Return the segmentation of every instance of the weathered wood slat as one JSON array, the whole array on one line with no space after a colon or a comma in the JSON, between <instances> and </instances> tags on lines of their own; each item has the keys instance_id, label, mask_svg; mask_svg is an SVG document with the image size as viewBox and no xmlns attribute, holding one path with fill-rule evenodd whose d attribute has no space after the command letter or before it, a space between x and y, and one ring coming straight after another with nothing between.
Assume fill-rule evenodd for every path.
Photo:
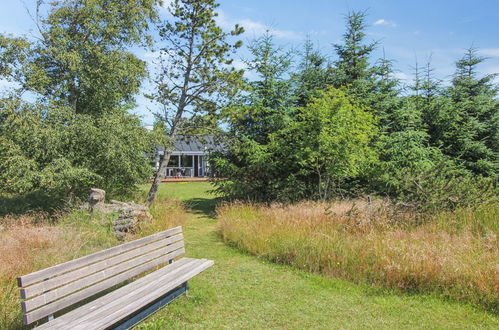
<instances>
[{"instance_id":1,"label":"weathered wood slat","mask_svg":"<svg viewBox=\"0 0 499 330\"><path fill-rule=\"evenodd\" d=\"M128 297L128 300L122 300L121 308L117 308L113 311L107 310L105 314L101 311L89 322L97 326L93 329L105 329L115 324L123 318L123 315L130 315L175 288L181 285L211 266L213 265L213 261L205 260L200 260L196 267L191 269L189 272L177 277L168 280L167 285L157 285L154 289L150 289L146 295L135 295L132 297Z\"/></svg>"},{"instance_id":2,"label":"weathered wood slat","mask_svg":"<svg viewBox=\"0 0 499 330\"><path fill-rule=\"evenodd\" d=\"M180 249L184 247L183 241L178 241L174 243L151 251L146 254L140 255L128 260L97 272L91 271L91 275L84 277L52 290L31 299L23 302L22 305L23 312L28 312L36 308L49 303L62 297L87 287L132 268L136 267L144 263ZM89 268L93 267L95 265L91 265Z\"/></svg>"},{"instance_id":3,"label":"weathered wood slat","mask_svg":"<svg viewBox=\"0 0 499 330\"><path fill-rule=\"evenodd\" d=\"M117 290L116 294L105 296L89 304L87 308L83 308L69 318L60 321L56 326L48 329L56 329L61 328L71 329L77 327L80 323L85 323L91 318L95 318L97 314L104 310L108 311L124 300L130 302L129 299L133 299L131 294L143 295L152 290L159 282L164 286L169 284L167 280L180 276L193 268L193 265L199 262L199 260L186 258L188 260L182 260L184 264L174 267L168 266L151 274L149 274L145 280L139 279L131 288L127 288L127 290Z\"/></svg>"},{"instance_id":4,"label":"weathered wood slat","mask_svg":"<svg viewBox=\"0 0 499 330\"><path fill-rule=\"evenodd\" d=\"M82 307L79 315L75 314L62 317L58 323L42 329L104 329L114 324L120 320L126 315L130 315L136 311L182 284L212 265L214 261L195 259L191 261L174 272L169 272L157 277L153 280L148 278L138 280L138 285L132 290L127 290L125 294L121 293L118 297L104 297L91 308Z\"/></svg>"},{"instance_id":5,"label":"weathered wood slat","mask_svg":"<svg viewBox=\"0 0 499 330\"><path fill-rule=\"evenodd\" d=\"M141 265L100 282L94 285L77 292L27 313L23 317L25 324L29 324L73 304L98 293L124 281L142 273L156 266L157 266L185 253L183 248L169 254L145 263Z\"/></svg>"},{"instance_id":6,"label":"weathered wood slat","mask_svg":"<svg viewBox=\"0 0 499 330\"><path fill-rule=\"evenodd\" d=\"M21 289L21 298L28 299L42 293L64 285L94 273L108 268L145 253L182 240L184 235L178 234L168 238L159 240L128 251L89 265L85 267L76 269L65 273L59 276L54 277L42 282L37 283L28 287Z\"/></svg>"},{"instance_id":7,"label":"weathered wood slat","mask_svg":"<svg viewBox=\"0 0 499 330\"><path fill-rule=\"evenodd\" d=\"M41 330L46 329L59 329L71 325L73 321L84 318L86 316L103 308L107 305L119 299L128 293L144 288L148 283L152 283L162 278L166 275L174 276L184 269L188 268L196 259L186 258L182 258L176 262L160 269L137 280L123 287L111 292L106 295L95 300L85 305L63 315L48 323L46 323L37 328Z\"/></svg>"},{"instance_id":8,"label":"weathered wood slat","mask_svg":"<svg viewBox=\"0 0 499 330\"><path fill-rule=\"evenodd\" d=\"M47 268L25 275L18 277L18 284L21 288L35 283L73 270L98 261L109 258L116 255L160 239L169 237L179 233L183 230L180 226L133 241L114 247L86 256Z\"/></svg>"},{"instance_id":9,"label":"weathered wood slat","mask_svg":"<svg viewBox=\"0 0 499 330\"><path fill-rule=\"evenodd\" d=\"M174 299L187 292L188 287L187 282L171 291L167 294L161 297L154 302L141 309L131 317L124 320L120 320L119 324L112 326L113 330L126 330L131 329L160 309L172 302Z\"/></svg>"},{"instance_id":10,"label":"weathered wood slat","mask_svg":"<svg viewBox=\"0 0 499 330\"><path fill-rule=\"evenodd\" d=\"M175 288L181 286L181 285L208 268L213 265L213 261L205 260L201 260L195 267L190 269L187 273L168 280L168 285L157 285L154 289L150 289L146 295L136 295L132 297L133 301L126 301L122 300L121 308L116 308L116 311L110 312L109 309L105 315L100 312L92 322L97 325L97 329L104 329L115 324L123 318L122 314L129 315L134 313Z\"/></svg>"}]
</instances>

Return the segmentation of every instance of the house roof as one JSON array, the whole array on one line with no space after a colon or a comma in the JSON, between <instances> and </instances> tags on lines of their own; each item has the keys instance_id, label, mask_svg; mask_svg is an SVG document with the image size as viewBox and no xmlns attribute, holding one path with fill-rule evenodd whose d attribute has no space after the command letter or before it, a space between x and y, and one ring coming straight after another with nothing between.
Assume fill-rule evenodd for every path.
<instances>
[{"instance_id":1,"label":"house roof","mask_svg":"<svg viewBox=\"0 0 499 330\"><path fill-rule=\"evenodd\" d=\"M191 136L179 135L174 142L174 148L173 155L186 154L204 154L208 153L212 151L221 151L226 147L222 144L216 142L214 136L209 135L203 136ZM163 147L159 146L157 147L159 154L163 153Z\"/></svg>"}]
</instances>

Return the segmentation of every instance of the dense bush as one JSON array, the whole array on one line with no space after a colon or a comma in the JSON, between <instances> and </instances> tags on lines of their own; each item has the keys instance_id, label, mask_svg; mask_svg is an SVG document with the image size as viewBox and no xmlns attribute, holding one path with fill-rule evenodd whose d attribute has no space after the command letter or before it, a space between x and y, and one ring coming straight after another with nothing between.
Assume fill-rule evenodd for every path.
<instances>
[{"instance_id":1,"label":"dense bush","mask_svg":"<svg viewBox=\"0 0 499 330\"><path fill-rule=\"evenodd\" d=\"M63 206L61 202L86 197L89 187L98 186L116 195L128 194L136 188L135 184L143 182L151 173L151 168L145 156L146 152L151 150L152 144L147 131L142 128L138 119L119 109L95 119L88 115L76 114L68 108L54 107L48 111L43 107L34 107L25 103L15 110L5 106L0 113L2 120L0 124L0 191L3 199L13 198L20 202L23 195L31 196L40 208L45 203L45 209ZM32 202L24 206L34 207Z\"/></svg>"},{"instance_id":2,"label":"dense bush","mask_svg":"<svg viewBox=\"0 0 499 330\"><path fill-rule=\"evenodd\" d=\"M370 145L376 133L375 121L371 113L353 98L341 90L330 88L311 100L309 105L295 110L295 114L289 121L286 127L269 136L269 144L263 144L247 139L235 142L232 146L238 150L236 157L230 159L231 155L214 157L214 170L229 180L217 182L219 191L226 195L263 201L270 200L298 200L308 196L323 199L330 198L343 180L356 176L375 159L375 152ZM233 153L235 149L228 151Z\"/></svg>"},{"instance_id":3,"label":"dense bush","mask_svg":"<svg viewBox=\"0 0 499 330\"><path fill-rule=\"evenodd\" d=\"M469 172L447 161L439 163L425 171L415 172L407 172L397 180L400 184L398 191L398 199L406 203L419 211L429 211L434 212L444 209L454 209L460 207L475 207L497 203L499 200L499 188L494 178L473 175Z\"/></svg>"}]
</instances>

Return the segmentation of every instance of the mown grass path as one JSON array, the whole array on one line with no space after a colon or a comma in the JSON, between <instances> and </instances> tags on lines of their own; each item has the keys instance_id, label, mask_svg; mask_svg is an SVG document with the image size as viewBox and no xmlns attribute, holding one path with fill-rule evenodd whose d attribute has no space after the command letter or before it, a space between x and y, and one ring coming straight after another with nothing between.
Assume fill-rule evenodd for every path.
<instances>
[{"instance_id":1,"label":"mown grass path","mask_svg":"<svg viewBox=\"0 0 499 330\"><path fill-rule=\"evenodd\" d=\"M212 259L216 265L191 281L189 295L181 297L140 325L139 329L202 328L267 329L271 328L294 329L314 328L319 329L398 328L499 328L499 317L469 305L445 300L426 295L408 295L355 284L342 280L330 279L288 267L270 263L225 245L217 234L217 221L214 217L215 198L207 192L211 187L206 183L190 183L186 184L163 184L159 194L181 199L190 206L189 217L184 227L185 233L187 256Z\"/></svg>"}]
</instances>

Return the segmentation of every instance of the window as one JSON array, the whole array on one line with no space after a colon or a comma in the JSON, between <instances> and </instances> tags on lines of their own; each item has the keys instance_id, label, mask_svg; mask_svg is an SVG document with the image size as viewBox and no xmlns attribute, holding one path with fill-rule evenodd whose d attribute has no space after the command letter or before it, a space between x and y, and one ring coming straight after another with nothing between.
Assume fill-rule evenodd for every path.
<instances>
[{"instance_id":1,"label":"window","mask_svg":"<svg viewBox=\"0 0 499 330\"><path fill-rule=\"evenodd\" d=\"M193 167L193 156L191 155L183 155L181 161L182 167Z\"/></svg>"},{"instance_id":2,"label":"window","mask_svg":"<svg viewBox=\"0 0 499 330\"><path fill-rule=\"evenodd\" d=\"M168 167L178 167L179 163L179 156L177 156L171 155L170 158L168 165Z\"/></svg>"}]
</instances>

